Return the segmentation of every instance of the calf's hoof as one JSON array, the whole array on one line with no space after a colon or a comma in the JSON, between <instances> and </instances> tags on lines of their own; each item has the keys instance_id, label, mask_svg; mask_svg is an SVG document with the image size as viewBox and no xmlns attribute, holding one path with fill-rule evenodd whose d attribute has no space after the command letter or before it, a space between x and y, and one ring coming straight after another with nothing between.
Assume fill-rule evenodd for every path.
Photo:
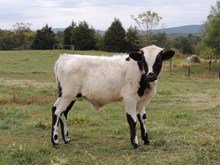
<instances>
[{"instance_id":1,"label":"calf's hoof","mask_svg":"<svg viewBox=\"0 0 220 165\"><path fill-rule=\"evenodd\" d=\"M70 140L68 141L63 142L66 144L72 144L72 141Z\"/></svg>"},{"instance_id":2,"label":"calf's hoof","mask_svg":"<svg viewBox=\"0 0 220 165\"><path fill-rule=\"evenodd\" d=\"M148 140L146 141L144 141L144 145L150 145L150 141Z\"/></svg>"},{"instance_id":3,"label":"calf's hoof","mask_svg":"<svg viewBox=\"0 0 220 165\"><path fill-rule=\"evenodd\" d=\"M55 148L59 148L60 147L59 143L53 143L53 147Z\"/></svg>"},{"instance_id":4,"label":"calf's hoof","mask_svg":"<svg viewBox=\"0 0 220 165\"><path fill-rule=\"evenodd\" d=\"M135 144L137 143L133 144L135 150L140 148L140 144Z\"/></svg>"}]
</instances>

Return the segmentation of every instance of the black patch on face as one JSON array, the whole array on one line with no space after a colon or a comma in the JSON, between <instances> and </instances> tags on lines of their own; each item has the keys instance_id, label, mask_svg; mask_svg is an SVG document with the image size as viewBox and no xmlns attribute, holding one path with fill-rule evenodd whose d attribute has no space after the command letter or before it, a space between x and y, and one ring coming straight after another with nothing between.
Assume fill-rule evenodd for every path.
<instances>
[{"instance_id":1,"label":"black patch on face","mask_svg":"<svg viewBox=\"0 0 220 165\"><path fill-rule=\"evenodd\" d=\"M140 71L143 71L144 70L146 74L148 71L148 66L144 56L142 56L142 60L141 61L137 61L138 66Z\"/></svg>"},{"instance_id":2,"label":"black patch on face","mask_svg":"<svg viewBox=\"0 0 220 165\"><path fill-rule=\"evenodd\" d=\"M162 66L163 59L162 61L161 53L159 53L156 58L155 62L153 66L153 73L154 73L157 78L161 70Z\"/></svg>"},{"instance_id":3,"label":"black patch on face","mask_svg":"<svg viewBox=\"0 0 220 165\"><path fill-rule=\"evenodd\" d=\"M150 88L149 83L147 80L147 76L146 76L148 72L148 66L144 56L143 55L142 60L143 61L137 62L140 70L141 71L145 70L143 71L146 73L142 74L141 79L139 83L140 86L137 92L140 97L144 95L145 90L148 88Z\"/></svg>"}]
</instances>

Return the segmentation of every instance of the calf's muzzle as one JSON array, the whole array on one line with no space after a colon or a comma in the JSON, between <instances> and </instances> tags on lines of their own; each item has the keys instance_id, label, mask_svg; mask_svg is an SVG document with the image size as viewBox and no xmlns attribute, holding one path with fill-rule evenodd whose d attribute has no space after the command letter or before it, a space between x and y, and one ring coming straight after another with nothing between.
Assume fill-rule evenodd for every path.
<instances>
[{"instance_id":1,"label":"calf's muzzle","mask_svg":"<svg viewBox=\"0 0 220 165\"><path fill-rule=\"evenodd\" d=\"M157 80L157 76L153 73L148 73L150 74L147 74L146 78L147 82L152 82L156 80Z\"/></svg>"}]
</instances>

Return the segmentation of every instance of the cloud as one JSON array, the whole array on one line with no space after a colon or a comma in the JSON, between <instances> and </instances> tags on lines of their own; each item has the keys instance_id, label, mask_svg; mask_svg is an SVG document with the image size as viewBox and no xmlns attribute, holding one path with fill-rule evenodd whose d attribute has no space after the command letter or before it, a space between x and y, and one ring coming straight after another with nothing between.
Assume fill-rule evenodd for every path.
<instances>
[{"instance_id":1,"label":"cloud","mask_svg":"<svg viewBox=\"0 0 220 165\"><path fill-rule=\"evenodd\" d=\"M165 0L161 1L157 0L141 0L137 1L131 0L121 0L119 1L105 0L39 0L0 0L0 28L9 28L17 22L26 22L33 24L32 28L37 29L42 28L47 22L49 26L56 27L62 27L64 28L70 25L73 19L76 23L77 22L85 20L86 21L95 28L103 30L107 29L111 24L115 17L119 18L125 28L136 23L131 19L130 15L136 15L145 11L150 10L156 12L163 18L162 21L164 23L169 27L190 24L199 24L203 23L206 19L207 15L209 14L210 6L216 4L216 0L191 0L190 3L182 0L176 0L175 2L170 0Z\"/></svg>"}]
</instances>

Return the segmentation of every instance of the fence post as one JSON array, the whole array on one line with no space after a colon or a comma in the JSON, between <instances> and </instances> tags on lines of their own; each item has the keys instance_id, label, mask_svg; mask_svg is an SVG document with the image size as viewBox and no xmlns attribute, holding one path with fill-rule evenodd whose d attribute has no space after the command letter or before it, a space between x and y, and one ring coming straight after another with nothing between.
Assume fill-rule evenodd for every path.
<instances>
[{"instance_id":1,"label":"fence post","mask_svg":"<svg viewBox=\"0 0 220 165\"><path fill-rule=\"evenodd\" d=\"M219 80L220 78L220 67L219 69Z\"/></svg>"},{"instance_id":2,"label":"fence post","mask_svg":"<svg viewBox=\"0 0 220 165\"><path fill-rule=\"evenodd\" d=\"M211 70L211 66L212 62L210 58L209 63L209 70Z\"/></svg>"},{"instance_id":3,"label":"fence post","mask_svg":"<svg viewBox=\"0 0 220 165\"><path fill-rule=\"evenodd\" d=\"M188 74L189 78L191 74L191 68L192 67L188 66Z\"/></svg>"},{"instance_id":4,"label":"fence post","mask_svg":"<svg viewBox=\"0 0 220 165\"><path fill-rule=\"evenodd\" d=\"M170 60L170 68L169 70L172 74L172 57Z\"/></svg>"}]
</instances>

